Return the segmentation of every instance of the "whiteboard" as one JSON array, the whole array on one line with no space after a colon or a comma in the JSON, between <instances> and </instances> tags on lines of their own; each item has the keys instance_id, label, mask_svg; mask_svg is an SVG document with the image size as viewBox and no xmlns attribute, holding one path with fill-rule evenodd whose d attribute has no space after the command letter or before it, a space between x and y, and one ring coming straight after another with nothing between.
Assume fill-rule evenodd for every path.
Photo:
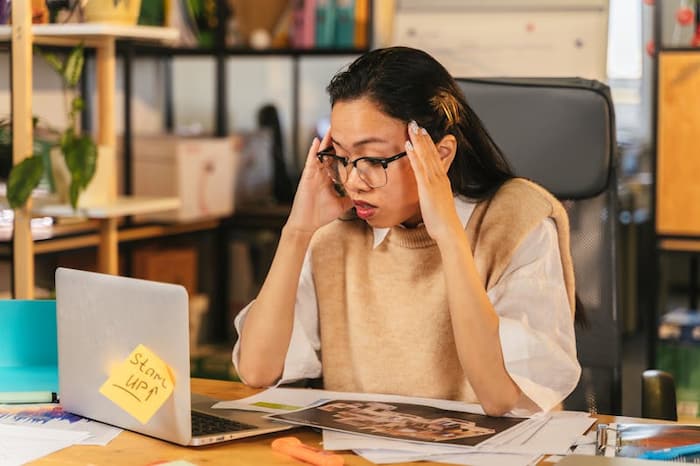
<instances>
[{"instance_id":1,"label":"whiteboard","mask_svg":"<svg viewBox=\"0 0 700 466\"><path fill-rule=\"evenodd\" d=\"M469 1L460 7L435 9L435 5L426 4L423 8L411 1L410 8L398 6L394 24L393 43L423 49L435 57L456 77L579 77L604 81L606 77L608 22L607 2L592 1L587 8L582 1L578 1L576 7L556 7L550 2L522 2L518 9L504 9L499 1L490 0L477 7Z\"/></svg>"}]
</instances>

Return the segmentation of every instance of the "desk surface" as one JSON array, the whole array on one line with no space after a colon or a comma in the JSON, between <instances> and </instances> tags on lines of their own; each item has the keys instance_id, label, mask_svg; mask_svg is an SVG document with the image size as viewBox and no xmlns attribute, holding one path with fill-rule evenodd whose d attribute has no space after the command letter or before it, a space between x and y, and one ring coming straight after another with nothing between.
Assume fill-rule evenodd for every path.
<instances>
[{"instance_id":1,"label":"desk surface","mask_svg":"<svg viewBox=\"0 0 700 466\"><path fill-rule=\"evenodd\" d=\"M291 431L232 441L210 446L198 447L183 447L127 431L123 432L106 446L72 446L28 464L48 466L121 465L144 466L167 461L185 460L197 465L276 465L299 466L303 463L271 450L270 445L272 439L278 436L293 435L311 445L318 445L322 435L307 428L298 428ZM235 382L200 379L192 379L191 385L192 391L225 400L241 398L252 395L260 391ZM343 455L347 466L367 466L373 464L360 457L348 453ZM400 463L406 465L425 466L438 463L418 462L420 463ZM611 423L611 417L604 420Z\"/></svg>"}]
</instances>

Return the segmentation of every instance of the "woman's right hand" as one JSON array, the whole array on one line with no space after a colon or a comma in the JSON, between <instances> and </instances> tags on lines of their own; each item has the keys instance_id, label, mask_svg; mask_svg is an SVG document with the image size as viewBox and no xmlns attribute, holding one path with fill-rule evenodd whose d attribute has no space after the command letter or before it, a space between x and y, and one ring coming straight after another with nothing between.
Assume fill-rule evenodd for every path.
<instances>
[{"instance_id":1,"label":"woman's right hand","mask_svg":"<svg viewBox=\"0 0 700 466\"><path fill-rule=\"evenodd\" d=\"M335 189L331 180L316 156L321 147L329 147L331 138L329 129L321 142L315 137L309 150L301 178L285 228L297 232L311 235L319 228L339 217L346 211L352 207L352 203L348 196L343 197L339 196Z\"/></svg>"}]
</instances>

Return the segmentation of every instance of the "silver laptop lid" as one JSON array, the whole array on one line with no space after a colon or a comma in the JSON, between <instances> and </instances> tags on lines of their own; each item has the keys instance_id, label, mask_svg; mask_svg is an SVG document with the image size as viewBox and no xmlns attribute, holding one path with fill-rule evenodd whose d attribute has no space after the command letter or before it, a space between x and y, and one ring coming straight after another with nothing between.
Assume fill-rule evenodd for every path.
<instances>
[{"instance_id":1,"label":"silver laptop lid","mask_svg":"<svg viewBox=\"0 0 700 466\"><path fill-rule=\"evenodd\" d=\"M186 290L181 286L62 268L56 270L56 286L59 395L61 404L66 411L179 444L188 444L191 438L189 341L188 332L188 298ZM110 375L110 370L124 361L139 344L145 345L169 365L175 378L175 387L172 395L146 424L142 424L98 391Z\"/></svg>"}]
</instances>

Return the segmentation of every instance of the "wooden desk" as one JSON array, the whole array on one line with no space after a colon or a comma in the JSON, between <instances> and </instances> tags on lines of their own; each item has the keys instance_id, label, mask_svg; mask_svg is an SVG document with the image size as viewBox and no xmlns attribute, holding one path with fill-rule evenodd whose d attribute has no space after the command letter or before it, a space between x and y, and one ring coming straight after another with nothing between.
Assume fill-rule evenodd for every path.
<instances>
[{"instance_id":1,"label":"wooden desk","mask_svg":"<svg viewBox=\"0 0 700 466\"><path fill-rule=\"evenodd\" d=\"M294 435L307 444L318 446L322 435L308 428L299 428L291 431L226 442L218 445L199 447L183 447L127 431L122 433L106 446L73 446L27 464L49 466L82 466L86 465L143 466L165 461L185 460L197 465L260 465L271 466L278 465L297 466L305 464L284 455L273 451L270 447L271 440L279 436ZM192 391L221 399L229 400L250 396L260 391L235 382L200 379L191 379ZM343 455L347 466L368 466L374 464L348 452ZM420 462L400 463L406 465L425 466L439 463ZM601 420L612 422L613 418L600 416Z\"/></svg>"}]
</instances>

